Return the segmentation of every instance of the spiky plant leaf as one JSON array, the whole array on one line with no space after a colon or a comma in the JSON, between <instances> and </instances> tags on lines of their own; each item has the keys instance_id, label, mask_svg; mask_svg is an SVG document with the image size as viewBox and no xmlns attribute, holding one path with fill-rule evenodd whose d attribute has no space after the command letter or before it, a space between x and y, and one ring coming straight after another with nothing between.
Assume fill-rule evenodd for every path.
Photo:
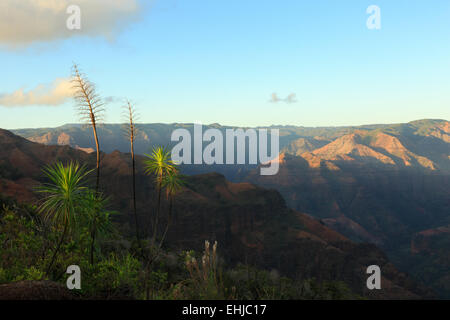
<instances>
[{"instance_id":1,"label":"spiky plant leaf","mask_svg":"<svg viewBox=\"0 0 450 320\"><path fill-rule=\"evenodd\" d=\"M157 176L157 178L162 179L163 176L169 173L175 169L175 165L171 158L171 153L169 149L165 147L157 146L159 147L154 147L151 154L144 154L148 158L144 161L145 173L149 175L153 174Z\"/></svg>"},{"instance_id":2,"label":"spiky plant leaf","mask_svg":"<svg viewBox=\"0 0 450 320\"><path fill-rule=\"evenodd\" d=\"M60 161L52 166L48 166L43 169L44 174L49 178L50 182L42 185L37 188L37 192L45 195L38 209L47 221L51 221L56 225L63 225L67 224L68 228L73 228L77 222L80 214L79 208L86 191L85 182L86 178L92 171L87 170L85 166L81 166L75 162L71 162L65 166Z\"/></svg>"}]
</instances>

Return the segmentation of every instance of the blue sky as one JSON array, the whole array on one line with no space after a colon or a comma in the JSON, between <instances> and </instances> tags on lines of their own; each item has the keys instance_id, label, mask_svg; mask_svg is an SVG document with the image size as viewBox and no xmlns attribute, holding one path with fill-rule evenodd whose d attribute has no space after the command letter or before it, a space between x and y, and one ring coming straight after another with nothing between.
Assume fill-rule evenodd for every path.
<instances>
[{"instance_id":1,"label":"blue sky","mask_svg":"<svg viewBox=\"0 0 450 320\"><path fill-rule=\"evenodd\" d=\"M330 1L166 0L139 7L133 16L105 37L103 29L97 33L86 30L80 36L36 37L34 42L11 46L13 39L0 35L0 64L3 75L0 79L0 100L22 88L26 93L40 85L51 86L55 80L69 77L72 62L77 62L97 87L102 97L115 97L107 107L106 122L119 122L123 121L120 99L129 98L139 111L141 122L195 122L248 126L283 124L310 126L330 126L404 122L426 118L450 119L450 4L449 0L411 1ZM72 100L66 99L60 103L29 105L24 104L0 106L0 128L51 127L78 121ZM366 26L368 5L378 5L381 10L381 30L369 30ZM296 103L270 102L273 93L282 98L295 93ZM19 33L10 26L12 36ZM115 22L104 18L106 24Z\"/></svg>"}]
</instances>

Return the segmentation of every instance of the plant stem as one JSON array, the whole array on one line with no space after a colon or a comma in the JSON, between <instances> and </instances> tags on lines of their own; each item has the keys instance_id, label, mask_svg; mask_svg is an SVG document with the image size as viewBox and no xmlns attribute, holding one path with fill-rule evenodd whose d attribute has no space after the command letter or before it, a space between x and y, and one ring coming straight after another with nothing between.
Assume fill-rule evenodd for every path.
<instances>
[{"instance_id":1,"label":"plant stem","mask_svg":"<svg viewBox=\"0 0 450 320\"><path fill-rule=\"evenodd\" d=\"M154 246L156 239L157 230L158 226L159 215L161 200L162 179L162 174L160 174L158 180L158 197L156 214L155 219L155 223L153 227L153 231L152 246Z\"/></svg>"},{"instance_id":2,"label":"plant stem","mask_svg":"<svg viewBox=\"0 0 450 320\"><path fill-rule=\"evenodd\" d=\"M136 199L136 179L135 174L136 170L135 166L134 145L134 134L132 130L130 139L131 143L131 149L132 167L133 173L132 171L133 177L133 205L135 221L136 235L138 242L138 244L140 248L142 247L139 234L139 227L137 214Z\"/></svg>"},{"instance_id":3,"label":"plant stem","mask_svg":"<svg viewBox=\"0 0 450 320\"><path fill-rule=\"evenodd\" d=\"M53 265L55 261L57 254L59 251L66 235L68 223L68 221L66 221L64 225L64 228L63 233L60 239L56 249L53 254L52 257L51 261L48 267L47 268L45 275L48 276Z\"/></svg>"}]
</instances>

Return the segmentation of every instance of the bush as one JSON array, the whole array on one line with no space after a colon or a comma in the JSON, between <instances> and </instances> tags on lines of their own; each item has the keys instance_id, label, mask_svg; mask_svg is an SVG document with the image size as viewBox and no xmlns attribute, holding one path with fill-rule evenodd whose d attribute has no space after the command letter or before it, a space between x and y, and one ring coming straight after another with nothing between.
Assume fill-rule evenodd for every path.
<instances>
[{"instance_id":1,"label":"bush","mask_svg":"<svg viewBox=\"0 0 450 320\"><path fill-rule=\"evenodd\" d=\"M81 270L87 270L82 275L82 293L89 296L101 299L135 299L141 296L142 288L140 284L142 279L141 274L142 265L137 259L128 254L121 258L112 252L109 257L93 265L86 264Z\"/></svg>"},{"instance_id":2,"label":"bush","mask_svg":"<svg viewBox=\"0 0 450 320\"><path fill-rule=\"evenodd\" d=\"M200 255L193 251L172 253L162 251L156 260L147 268L147 259L141 261L131 254L130 240L119 235L107 238L103 248L104 256L99 249L95 265L89 262L90 233L88 227L79 227L63 244L51 270L47 277L46 270L61 234L61 228L44 225L33 207L18 205L12 202L0 200L0 284L29 280L52 280L65 285L67 266L78 265L81 270L81 291L76 292L83 298L104 299L200 299L237 299L242 300L275 299L358 299L343 282L319 282L314 279L296 281L279 275L276 270L268 271L241 264L227 269L218 255L216 242L211 246L206 240L204 252Z\"/></svg>"}]
</instances>

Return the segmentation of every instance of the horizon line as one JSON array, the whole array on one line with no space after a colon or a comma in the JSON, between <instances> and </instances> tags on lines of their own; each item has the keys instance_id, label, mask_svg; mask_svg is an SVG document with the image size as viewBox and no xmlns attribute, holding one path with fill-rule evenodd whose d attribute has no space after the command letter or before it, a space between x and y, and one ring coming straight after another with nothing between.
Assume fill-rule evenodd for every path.
<instances>
[{"instance_id":1,"label":"horizon line","mask_svg":"<svg viewBox=\"0 0 450 320\"><path fill-rule=\"evenodd\" d=\"M443 119L424 118L415 120L403 122L381 123L372 123L353 125L339 125L335 126L331 125L325 126L308 126L296 125L292 124L284 125L274 124L266 126L250 126L228 125L223 125L217 122L209 123L210 124L195 122L144 122L136 123L136 125L188 125L201 124L204 126L215 126L237 128L272 128L270 127L285 128L293 127L302 128L343 128L356 127L369 126L390 125L407 124L420 121L438 121L449 122L449 120ZM11 131L25 130L48 129L55 129L60 128L66 126L89 126L88 124L80 123L67 123L58 126L50 127L28 127L24 128L4 129ZM108 122L104 123L100 123L98 124L100 127L106 125L123 125L127 123L123 122L113 122L109 123Z\"/></svg>"}]
</instances>

